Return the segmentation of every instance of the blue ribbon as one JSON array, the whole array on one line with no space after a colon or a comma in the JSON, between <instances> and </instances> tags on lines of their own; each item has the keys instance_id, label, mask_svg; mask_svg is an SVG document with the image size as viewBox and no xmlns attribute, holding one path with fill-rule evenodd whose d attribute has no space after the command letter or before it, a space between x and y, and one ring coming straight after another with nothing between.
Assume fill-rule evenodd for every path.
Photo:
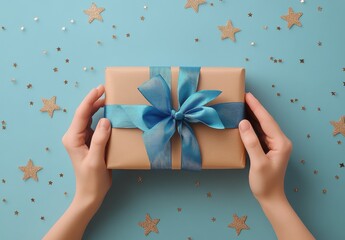
<instances>
[{"instance_id":1,"label":"blue ribbon","mask_svg":"<svg viewBox=\"0 0 345 240\"><path fill-rule=\"evenodd\" d=\"M170 140L177 128L181 141L182 146L181 153L181 161L182 169L195 170L201 170L201 155L199 145L190 123L202 123L214 129L237 128L239 123L244 117L244 102L225 102L209 106L205 106L217 97L222 92L218 90L203 90L197 91L200 71L200 67L180 67L178 79L178 110L172 109L171 88L171 71L170 67L150 67L150 79L138 87L138 89L151 105L106 105L104 108L104 116L110 120L113 128L140 128L143 132L143 139L152 169L171 169L172 164L171 155L171 144Z\"/></svg>"}]
</instances>

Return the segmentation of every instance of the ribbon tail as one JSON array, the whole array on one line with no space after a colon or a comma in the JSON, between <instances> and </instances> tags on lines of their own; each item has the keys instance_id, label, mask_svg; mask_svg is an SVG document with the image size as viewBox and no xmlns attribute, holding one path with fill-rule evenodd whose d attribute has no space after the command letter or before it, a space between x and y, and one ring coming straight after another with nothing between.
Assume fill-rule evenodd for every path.
<instances>
[{"instance_id":1,"label":"ribbon tail","mask_svg":"<svg viewBox=\"0 0 345 240\"><path fill-rule=\"evenodd\" d=\"M178 127L177 126L181 141L181 163L182 169L191 170L201 170L201 154L198 142L194 134L194 130L190 127L188 123L184 122L179 122Z\"/></svg>"},{"instance_id":2,"label":"ribbon tail","mask_svg":"<svg viewBox=\"0 0 345 240\"><path fill-rule=\"evenodd\" d=\"M172 165L171 154L171 144L170 140L173 135L175 131L175 120L169 116L164 119L148 130L143 133L143 138L145 146L151 165L151 169L171 169Z\"/></svg>"}]
</instances>

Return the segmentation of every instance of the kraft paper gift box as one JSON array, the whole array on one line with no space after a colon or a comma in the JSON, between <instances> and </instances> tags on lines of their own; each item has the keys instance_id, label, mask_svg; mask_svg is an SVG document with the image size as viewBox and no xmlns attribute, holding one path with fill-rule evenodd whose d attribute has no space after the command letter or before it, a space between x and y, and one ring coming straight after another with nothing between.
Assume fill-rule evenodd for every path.
<instances>
[{"instance_id":1,"label":"kraft paper gift box","mask_svg":"<svg viewBox=\"0 0 345 240\"><path fill-rule=\"evenodd\" d=\"M106 148L106 160L107 168L112 169L150 169L152 168L146 147L143 140L143 130L136 128L120 128L114 127L111 119L116 119L118 114L114 113L110 113L106 106L117 105L152 105L142 94L137 88L151 78L154 72L151 67L107 67L105 74L105 117L109 118L112 124L111 135ZM193 130L199 146L201 158L201 169L237 169L245 167L245 152L244 147L239 135L238 124L240 120L236 120L236 128L216 129L212 128L201 123L191 123L189 124ZM196 91L203 90L222 90L221 94L205 106L226 102L233 102L242 104L244 109L245 70L242 68L214 67L200 67L199 78ZM171 151L166 154L171 154L171 169L181 169L181 140L177 130L170 140ZM168 70L167 78L171 77L171 99L173 108L177 111L179 105L177 92L180 67L169 67ZM110 118L106 115L113 114ZM164 74L160 74L164 80Z\"/></svg>"}]
</instances>

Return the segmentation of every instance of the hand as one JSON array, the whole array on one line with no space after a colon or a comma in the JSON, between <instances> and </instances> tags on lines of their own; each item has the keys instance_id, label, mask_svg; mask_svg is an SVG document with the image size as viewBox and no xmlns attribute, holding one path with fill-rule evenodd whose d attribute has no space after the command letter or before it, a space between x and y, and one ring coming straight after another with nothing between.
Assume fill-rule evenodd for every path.
<instances>
[{"instance_id":1,"label":"hand","mask_svg":"<svg viewBox=\"0 0 345 240\"><path fill-rule=\"evenodd\" d=\"M111 170L106 169L105 158L105 147L110 135L110 121L104 118L99 121L94 132L91 128L92 120L92 115L99 110L99 108L104 106L104 99L100 99L105 90L101 84L98 88L92 89L79 106L76 111L72 122L68 130L63 136L62 141L71 159L74 169L76 177L76 187L75 200L87 204L96 211L101 204L112 183L112 177Z\"/></svg>"},{"instance_id":2,"label":"hand","mask_svg":"<svg viewBox=\"0 0 345 240\"><path fill-rule=\"evenodd\" d=\"M251 121L255 124L258 123L259 139L252 126L248 120L242 120L239 125L240 134L245 147L249 155L250 161L249 181L250 187L254 195L259 202L265 214L272 225L279 240L314 240L313 236L306 227L291 206L286 198L284 190L284 179L286 170L292 147L291 141L287 138L273 118L252 94L248 93L245 97L247 104L253 115L253 117L257 121ZM263 148L268 151L266 154Z\"/></svg>"},{"instance_id":3,"label":"hand","mask_svg":"<svg viewBox=\"0 0 345 240\"><path fill-rule=\"evenodd\" d=\"M249 179L250 187L255 197L260 201L285 197L284 188L284 178L287 165L292 148L292 143L284 134L273 118L260 103L251 93L247 93L245 97L246 102L252 112L257 119L261 127L262 131L261 139L266 145L269 151L266 155L252 126L248 120L242 120L239 125L240 134L245 147L250 157L250 166Z\"/></svg>"}]
</instances>

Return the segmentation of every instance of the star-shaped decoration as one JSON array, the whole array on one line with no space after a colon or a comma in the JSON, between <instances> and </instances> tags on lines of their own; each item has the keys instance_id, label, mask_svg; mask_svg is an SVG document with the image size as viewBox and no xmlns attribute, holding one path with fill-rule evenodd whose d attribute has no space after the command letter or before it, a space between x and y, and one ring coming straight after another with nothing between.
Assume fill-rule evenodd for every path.
<instances>
[{"instance_id":1,"label":"star-shaped decoration","mask_svg":"<svg viewBox=\"0 0 345 240\"><path fill-rule=\"evenodd\" d=\"M56 49L58 52L62 50L60 49L62 48L58 47Z\"/></svg>"},{"instance_id":2,"label":"star-shaped decoration","mask_svg":"<svg viewBox=\"0 0 345 240\"><path fill-rule=\"evenodd\" d=\"M200 181L198 180L196 180L194 184L195 184L195 187L199 187L200 185Z\"/></svg>"},{"instance_id":3,"label":"star-shaped decoration","mask_svg":"<svg viewBox=\"0 0 345 240\"><path fill-rule=\"evenodd\" d=\"M342 168L344 168L345 166L345 164L343 163L339 163L339 167Z\"/></svg>"},{"instance_id":4,"label":"star-shaped decoration","mask_svg":"<svg viewBox=\"0 0 345 240\"><path fill-rule=\"evenodd\" d=\"M185 4L185 8L193 8L196 13L197 13L199 9L199 5L206 3L206 1L204 0L187 0L187 3Z\"/></svg>"},{"instance_id":5,"label":"star-shaped decoration","mask_svg":"<svg viewBox=\"0 0 345 240\"><path fill-rule=\"evenodd\" d=\"M64 177L64 175L65 174L61 173L60 172L59 177L63 178L61 177Z\"/></svg>"},{"instance_id":6,"label":"star-shaped decoration","mask_svg":"<svg viewBox=\"0 0 345 240\"><path fill-rule=\"evenodd\" d=\"M44 104L44 106L39 110L42 112L48 112L49 115L52 119L53 115L53 114L55 110L59 110L60 108L59 106L55 104L56 100L56 96L54 96L50 99L46 99L42 98L42 100Z\"/></svg>"},{"instance_id":7,"label":"star-shaped decoration","mask_svg":"<svg viewBox=\"0 0 345 240\"><path fill-rule=\"evenodd\" d=\"M33 198L31 198L31 202L35 202L35 199Z\"/></svg>"},{"instance_id":8,"label":"star-shaped decoration","mask_svg":"<svg viewBox=\"0 0 345 240\"><path fill-rule=\"evenodd\" d=\"M142 15L140 18L141 21L144 21L145 19L144 15L143 17Z\"/></svg>"},{"instance_id":9,"label":"star-shaped decoration","mask_svg":"<svg viewBox=\"0 0 345 240\"><path fill-rule=\"evenodd\" d=\"M138 224L139 226L144 228L144 233L146 236L151 232L159 233L158 232L157 224L159 223L160 219L151 219L150 215L147 212L146 217L144 222L139 222Z\"/></svg>"},{"instance_id":10,"label":"star-shaped decoration","mask_svg":"<svg viewBox=\"0 0 345 240\"><path fill-rule=\"evenodd\" d=\"M288 11L288 15L285 15L281 16L282 19L286 21L287 21L288 25L289 30L293 25L302 26L301 21L300 23L299 18L304 14L301 12L295 13L291 7L290 7Z\"/></svg>"},{"instance_id":11,"label":"star-shaped decoration","mask_svg":"<svg viewBox=\"0 0 345 240\"><path fill-rule=\"evenodd\" d=\"M249 228L245 223L245 222L247 218L247 216L244 216L239 218L237 215L238 214L233 214L233 220L234 218L233 222L228 225L229 228L235 228L236 230L237 235L239 235L241 231L245 229L246 230L250 229Z\"/></svg>"},{"instance_id":12,"label":"star-shaped decoration","mask_svg":"<svg viewBox=\"0 0 345 240\"><path fill-rule=\"evenodd\" d=\"M53 182L51 180L47 183L50 185L53 185Z\"/></svg>"},{"instance_id":13,"label":"star-shaped decoration","mask_svg":"<svg viewBox=\"0 0 345 240\"><path fill-rule=\"evenodd\" d=\"M232 23L229 19L226 26L218 26L218 28L222 33L221 39L223 40L227 38L229 38L234 42L236 41L235 36L236 33L240 31L240 29L238 28L233 27Z\"/></svg>"},{"instance_id":14,"label":"star-shaped decoration","mask_svg":"<svg viewBox=\"0 0 345 240\"><path fill-rule=\"evenodd\" d=\"M106 9L101 7L99 9L95 3L92 3L92 5L89 9L82 11L89 16L89 18L88 22L91 23L96 19L100 21L103 21L103 19L101 15L101 13Z\"/></svg>"},{"instance_id":15,"label":"star-shaped decoration","mask_svg":"<svg viewBox=\"0 0 345 240\"><path fill-rule=\"evenodd\" d=\"M19 169L24 172L23 180L26 180L30 178L35 179L33 180L38 181L37 172L41 170L42 168L43 167L34 166L33 161L30 159L27 164L26 166L20 166Z\"/></svg>"},{"instance_id":16,"label":"star-shaped decoration","mask_svg":"<svg viewBox=\"0 0 345 240\"><path fill-rule=\"evenodd\" d=\"M212 222L215 222L216 220L215 216L214 218L213 216L211 219Z\"/></svg>"},{"instance_id":17,"label":"star-shaped decoration","mask_svg":"<svg viewBox=\"0 0 345 240\"><path fill-rule=\"evenodd\" d=\"M342 116L338 122L334 121L330 121L331 125L334 127L333 134L334 136L340 133L345 137L345 116Z\"/></svg>"},{"instance_id":18,"label":"star-shaped decoration","mask_svg":"<svg viewBox=\"0 0 345 240\"><path fill-rule=\"evenodd\" d=\"M14 213L17 217L19 215L19 211L16 210Z\"/></svg>"},{"instance_id":19,"label":"star-shaped decoration","mask_svg":"<svg viewBox=\"0 0 345 240\"><path fill-rule=\"evenodd\" d=\"M212 197L212 193L210 192L208 192L207 195L208 198L211 198Z\"/></svg>"}]
</instances>

